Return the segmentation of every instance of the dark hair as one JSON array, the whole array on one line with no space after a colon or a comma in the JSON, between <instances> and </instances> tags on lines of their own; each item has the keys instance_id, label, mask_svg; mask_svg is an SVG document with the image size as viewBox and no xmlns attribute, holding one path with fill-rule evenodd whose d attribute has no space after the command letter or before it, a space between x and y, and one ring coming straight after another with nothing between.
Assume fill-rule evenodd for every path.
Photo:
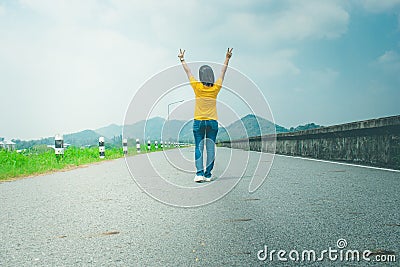
<instances>
[{"instance_id":1,"label":"dark hair","mask_svg":"<svg viewBox=\"0 0 400 267\"><path fill-rule=\"evenodd\" d=\"M214 75L213 71L211 67L207 65L204 65L200 67L199 72L199 78L203 85L210 87L214 85Z\"/></svg>"}]
</instances>

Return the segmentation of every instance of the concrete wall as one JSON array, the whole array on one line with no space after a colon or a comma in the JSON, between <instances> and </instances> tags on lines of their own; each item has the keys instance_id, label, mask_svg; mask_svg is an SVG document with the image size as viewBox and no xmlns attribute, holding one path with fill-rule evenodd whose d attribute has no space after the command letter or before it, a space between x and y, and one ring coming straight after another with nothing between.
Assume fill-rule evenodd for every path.
<instances>
[{"instance_id":1,"label":"concrete wall","mask_svg":"<svg viewBox=\"0 0 400 267\"><path fill-rule=\"evenodd\" d=\"M280 154L307 157L327 160L338 161L381 167L396 169L400 169L400 115L350 123L291 133L283 133L275 135L260 136L220 143L220 145L235 148L267 152Z\"/></svg>"}]
</instances>

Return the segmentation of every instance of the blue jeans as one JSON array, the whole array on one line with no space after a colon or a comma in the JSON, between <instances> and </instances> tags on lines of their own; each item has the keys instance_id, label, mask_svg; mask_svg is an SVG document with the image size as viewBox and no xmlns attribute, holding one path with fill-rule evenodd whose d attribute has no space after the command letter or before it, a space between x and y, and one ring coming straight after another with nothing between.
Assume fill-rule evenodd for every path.
<instances>
[{"instance_id":1,"label":"blue jeans","mask_svg":"<svg viewBox=\"0 0 400 267\"><path fill-rule=\"evenodd\" d=\"M195 142L195 157L196 175L205 176L203 177L210 178L211 176L211 172L214 166L215 156L215 144L216 138L218 131L218 122L215 120L194 120L193 127L193 131ZM204 141L206 145L206 152L207 156L206 165L206 169L204 172L203 159Z\"/></svg>"}]
</instances>

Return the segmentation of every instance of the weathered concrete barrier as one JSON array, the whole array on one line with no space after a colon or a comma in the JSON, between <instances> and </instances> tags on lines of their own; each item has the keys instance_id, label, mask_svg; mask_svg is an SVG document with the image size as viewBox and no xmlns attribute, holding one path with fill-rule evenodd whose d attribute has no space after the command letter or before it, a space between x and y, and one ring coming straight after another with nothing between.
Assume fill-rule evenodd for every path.
<instances>
[{"instance_id":1,"label":"weathered concrete barrier","mask_svg":"<svg viewBox=\"0 0 400 267\"><path fill-rule=\"evenodd\" d=\"M353 163L381 167L396 169L400 169L400 115L394 116L355 122L303 131L262 136L225 142L221 142L220 145L228 147L273 153L274 151L278 154L307 157L320 159Z\"/></svg>"}]
</instances>

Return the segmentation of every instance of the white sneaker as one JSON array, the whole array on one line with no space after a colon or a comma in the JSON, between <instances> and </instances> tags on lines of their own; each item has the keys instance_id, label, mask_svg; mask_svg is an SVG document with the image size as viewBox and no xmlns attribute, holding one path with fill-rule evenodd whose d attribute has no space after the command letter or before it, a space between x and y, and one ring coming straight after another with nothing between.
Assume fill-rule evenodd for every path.
<instances>
[{"instance_id":1,"label":"white sneaker","mask_svg":"<svg viewBox=\"0 0 400 267\"><path fill-rule=\"evenodd\" d=\"M199 183L204 181L204 176L196 175L194 179L194 181Z\"/></svg>"},{"instance_id":2,"label":"white sneaker","mask_svg":"<svg viewBox=\"0 0 400 267\"><path fill-rule=\"evenodd\" d=\"M208 178L205 178L204 176L204 181L207 182L211 182L213 180L213 176L212 176Z\"/></svg>"}]
</instances>

